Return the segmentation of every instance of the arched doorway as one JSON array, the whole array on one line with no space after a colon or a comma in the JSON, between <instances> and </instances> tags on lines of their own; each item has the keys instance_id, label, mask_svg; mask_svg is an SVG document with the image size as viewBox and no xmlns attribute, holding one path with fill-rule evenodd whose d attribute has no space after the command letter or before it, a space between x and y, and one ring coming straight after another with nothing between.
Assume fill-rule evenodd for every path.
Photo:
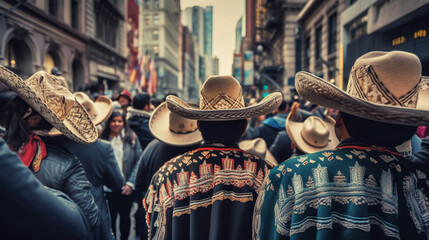
<instances>
[{"instance_id":1,"label":"arched doorway","mask_svg":"<svg viewBox=\"0 0 429 240\"><path fill-rule=\"evenodd\" d=\"M77 90L83 91L85 88L84 69L82 64L79 59L74 59L72 63L72 71L73 87L74 91L79 91Z\"/></svg>"},{"instance_id":2,"label":"arched doorway","mask_svg":"<svg viewBox=\"0 0 429 240\"><path fill-rule=\"evenodd\" d=\"M51 50L50 50L45 54L44 63L45 71L49 73L51 73L52 69L55 67L59 68L60 71L61 69L61 63L60 58L56 52Z\"/></svg>"},{"instance_id":3,"label":"arched doorway","mask_svg":"<svg viewBox=\"0 0 429 240\"><path fill-rule=\"evenodd\" d=\"M30 49L24 41L23 39L13 38L9 40L6 46L5 52L5 56L4 65L12 71L24 79L28 77L33 73L32 62L32 57Z\"/></svg>"}]
</instances>

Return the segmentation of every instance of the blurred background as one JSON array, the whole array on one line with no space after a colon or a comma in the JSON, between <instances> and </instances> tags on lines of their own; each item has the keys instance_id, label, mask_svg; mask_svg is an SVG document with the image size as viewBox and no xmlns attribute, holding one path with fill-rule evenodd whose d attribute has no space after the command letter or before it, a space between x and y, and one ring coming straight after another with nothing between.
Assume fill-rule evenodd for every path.
<instances>
[{"instance_id":1,"label":"blurred background","mask_svg":"<svg viewBox=\"0 0 429 240\"><path fill-rule=\"evenodd\" d=\"M199 97L199 87L209 75L232 75L243 84L246 100L259 99L273 91L281 91L287 100L295 100L299 98L294 88L294 76L297 71L304 70L311 72L343 89L347 86L348 73L356 58L366 52L374 50L402 50L414 53L421 59L423 66L423 75L429 75L429 0L200 0L26 0L0 0L0 63L25 79L36 71L43 70L63 76L71 90L102 94L113 97L123 89L129 89L132 93L146 91L159 100L168 92L175 92L184 99L196 102Z\"/></svg>"}]
</instances>

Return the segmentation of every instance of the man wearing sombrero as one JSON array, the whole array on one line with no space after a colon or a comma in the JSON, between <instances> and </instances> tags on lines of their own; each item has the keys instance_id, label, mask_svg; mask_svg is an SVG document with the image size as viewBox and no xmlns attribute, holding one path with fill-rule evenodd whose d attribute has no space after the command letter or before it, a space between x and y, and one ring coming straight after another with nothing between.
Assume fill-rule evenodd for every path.
<instances>
[{"instance_id":1,"label":"man wearing sombrero","mask_svg":"<svg viewBox=\"0 0 429 240\"><path fill-rule=\"evenodd\" d=\"M292 158L272 169L264 185L264 191L259 197L255 208L253 239L426 239L429 235L429 185L427 169L412 163L397 151L394 147L410 139L419 125L429 125L429 116L428 91L427 79L421 76L421 64L417 56L406 52L395 51L391 52L370 52L357 59L351 71L347 91L343 91L326 81L306 72L296 73L296 89L303 98L320 105L339 110L334 129L340 142L334 150L326 150Z\"/></svg>"},{"instance_id":2,"label":"man wearing sombrero","mask_svg":"<svg viewBox=\"0 0 429 240\"><path fill-rule=\"evenodd\" d=\"M251 238L252 214L255 201L260 190L263 179L271 167L268 163L256 156L239 149L237 142L247 127L247 118L268 113L277 108L281 102L282 98L280 93L271 93L259 103L245 108L241 87L238 81L230 76L212 76L207 79L203 85L200 94L200 107L194 107L174 96L167 96L167 105L170 111L184 117L196 120L204 141L200 147L172 159L161 167L153 177L144 201L143 202L148 214L147 218L148 222L150 239L247 239ZM186 126L177 126L182 130Z\"/></svg>"}]
</instances>

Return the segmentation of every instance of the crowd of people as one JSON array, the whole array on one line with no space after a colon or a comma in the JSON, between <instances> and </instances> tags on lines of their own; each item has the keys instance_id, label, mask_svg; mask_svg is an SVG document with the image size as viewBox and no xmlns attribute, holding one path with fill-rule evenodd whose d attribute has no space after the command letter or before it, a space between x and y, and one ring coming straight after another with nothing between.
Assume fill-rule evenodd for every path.
<instances>
[{"instance_id":1,"label":"crowd of people","mask_svg":"<svg viewBox=\"0 0 429 240\"><path fill-rule=\"evenodd\" d=\"M429 78L421 75L421 63L416 55L401 51L366 53L357 59L351 70L346 92L309 72L298 72L295 77L297 90L301 98L295 101L284 100L281 92L274 92L259 101L255 99L245 100L240 83L231 76L211 76L202 84L199 104L186 102L176 94L169 94L160 102L154 101L148 93L140 92L133 95L125 89L113 99L100 95L95 99L83 92L72 93L58 76L41 71L24 80L0 65L0 131L0 186L2 213L0 217L0 227L3 239L129 239L132 216L135 220L136 239L427 239L429 235L429 142ZM132 205L138 205L135 214L130 216Z\"/></svg>"}]
</instances>

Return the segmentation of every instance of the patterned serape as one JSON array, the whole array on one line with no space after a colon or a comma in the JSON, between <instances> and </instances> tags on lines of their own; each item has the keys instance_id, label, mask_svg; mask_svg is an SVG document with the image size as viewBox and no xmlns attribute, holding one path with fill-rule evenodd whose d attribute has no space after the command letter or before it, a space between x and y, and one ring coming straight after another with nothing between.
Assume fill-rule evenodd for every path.
<instances>
[{"instance_id":1,"label":"patterned serape","mask_svg":"<svg viewBox=\"0 0 429 240\"><path fill-rule=\"evenodd\" d=\"M238 149L236 145L220 147L212 144L207 145L174 158L165 164L154 176L143 203L148 213L147 218L150 231L150 239L251 239L252 227L252 216L255 202L263 181L271 166L256 156Z\"/></svg>"},{"instance_id":2,"label":"patterned serape","mask_svg":"<svg viewBox=\"0 0 429 240\"><path fill-rule=\"evenodd\" d=\"M319 152L300 156L290 159L272 169L265 181L262 191L255 206L253 239L259 239L402 239L427 239L429 226L429 183L425 169L411 163L393 149L379 148L357 143L351 139L341 142L335 150Z\"/></svg>"}]
</instances>

